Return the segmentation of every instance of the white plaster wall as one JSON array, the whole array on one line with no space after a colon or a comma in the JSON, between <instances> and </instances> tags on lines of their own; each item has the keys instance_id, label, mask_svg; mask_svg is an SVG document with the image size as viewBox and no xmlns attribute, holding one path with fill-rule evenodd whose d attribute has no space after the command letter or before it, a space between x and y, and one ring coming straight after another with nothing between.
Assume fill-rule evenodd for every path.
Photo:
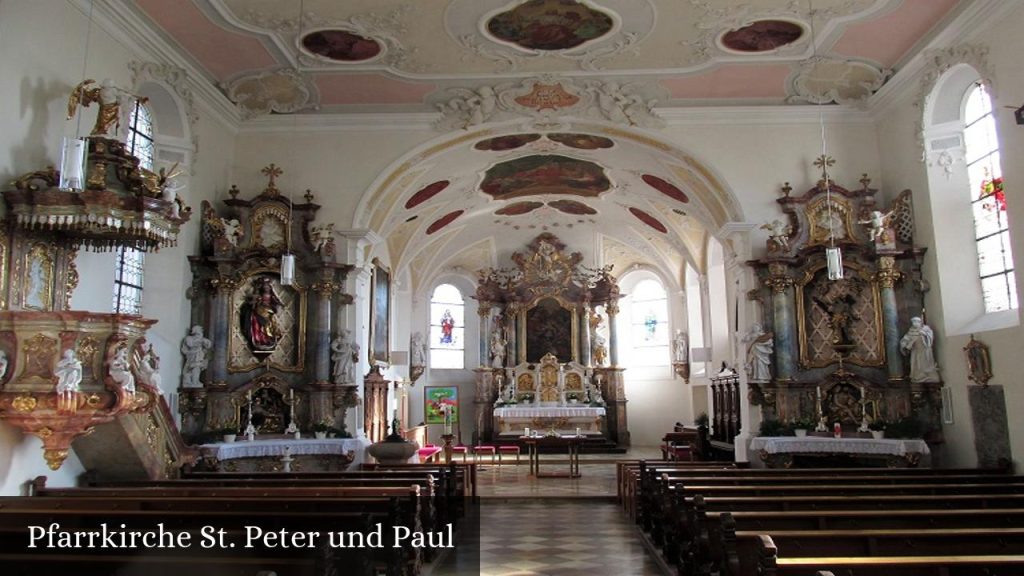
<instances>
[{"instance_id":1,"label":"white plaster wall","mask_svg":"<svg viewBox=\"0 0 1024 576\"><path fill-rule=\"evenodd\" d=\"M73 87L84 78L112 78L119 86L130 86L129 60L147 60L147 55L135 53L93 23L87 56L83 50L88 22L87 16L70 2L50 0L44 3L26 0L0 2L0 53L8 55L0 60L0 77L10 80L0 84L0 100L6 104L6 112L0 116L0 181L9 182L19 174L59 164L61 137L88 133L95 117L95 107L79 111L82 120L65 121L67 97ZM181 233L178 246L147 255L147 273L143 315L160 320L149 335L162 359L161 370L166 391L177 387L181 362L177 344L184 333L189 316L184 291L190 280L186 255L196 252L199 216L197 212ZM71 486L83 469L73 451L59 471L50 471L42 457L41 441L0 422L0 495L18 493L25 481L43 473L49 477L49 486ZM211 121L200 107L199 140L204 148L196 163L190 187L183 192L186 202L198 211L199 201L225 186L235 137L227 128ZM71 300L71 309L110 312L116 255L81 251L76 261L81 281ZM83 61L88 58L83 76Z\"/></svg>"},{"instance_id":2,"label":"white plaster wall","mask_svg":"<svg viewBox=\"0 0 1024 576\"><path fill-rule=\"evenodd\" d=\"M935 246L948 224L942 219L971 216L967 214L953 214L935 209L928 193L927 167L919 160L921 152L915 140L916 123L922 112L914 106L918 85L910 82L902 98L889 107L878 119L878 144L886 180L894 191L908 188L914 191L916 242L930 248L925 260L924 274L932 286L926 300L930 325L936 330L936 354L944 382L952 389L954 424L943 428L946 442L941 463L946 466L971 466L976 464L973 430L967 398L968 385L966 359L962 350L970 335L947 335L943 314L957 311L942 309L965 299L957 294L968 292L966 283L975 279L954 275L949 278L939 278L936 261L944 256ZM993 102L1001 151L1004 181L1008 191L1019 190L1024 186L1024 168L1018 160L1024 156L1024 127L1015 124L1010 106L1019 107L1024 99L1024 71L1018 62L1024 43L1017 29L1024 18L1024 4L1017 4L1017 8L986 29L975 30L972 42L987 45L990 51L988 58L996 86ZM1024 330L1020 325L1012 328L975 332L975 336L991 347L994 377L990 383L1005 386L1011 446L1014 462L1019 468L1024 457L1024 422L1014 414L1024 402L1024 390L1015 376L1024 371L1024 357L1021 353ZM1024 201L1013 202L1011 192L1008 212L1016 270L1024 263ZM1021 278L1018 273L1018 294Z\"/></svg>"}]
</instances>

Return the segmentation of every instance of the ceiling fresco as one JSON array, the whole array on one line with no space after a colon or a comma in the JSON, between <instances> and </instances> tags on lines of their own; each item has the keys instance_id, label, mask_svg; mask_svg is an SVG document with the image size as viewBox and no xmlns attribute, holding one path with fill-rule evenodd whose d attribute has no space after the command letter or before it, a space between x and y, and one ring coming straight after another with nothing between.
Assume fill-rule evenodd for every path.
<instances>
[{"instance_id":1,"label":"ceiling fresco","mask_svg":"<svg viewBox=\"0 0 1024 576\"><path fill-rule=\"evenodd\" d=\"M610 139L605 137L587 134L571 133L551 133L546 136L551 140L572 148L587 150L607 149L614 146L614 142Z\"/></svg>"},{"instance_id":2,"label":"ceiling fresco","mask_svg":"<svg viewBox=\"0 0 1024 576\"><path fill-rule=\"evenodd\" d=\"M540 134L533 133L529 134L517 134L502 136L491 138L477 142L474 146L475 150L496 152L516 149L538 140L542 137Z\"/></svg>"},{"instance_id":3,"label":"ceiling fresco","mask_svg":"<svg viewBox=\"0 0 1024 576\"><path fill-rule=\"evenodd\" d=\"M345 62L355 62L373 59L381 53L382 47L377 41L367 38L346 30L327 29L306 34L301 40L303 48L312 54L336 61Z\"/></svg>"},{"instance_id":4,"label":"ceiling fresco","mask_svg":"<svg viewBox=\"0 0 1024 576\"><path fill-rule=\"evenodd\" d=\"M426 232L428 236L437 232L450 224L458 218L464 213L464 210L456 210L445 215L435 221L427 227Z\"/></svg>"},{"instance_id":5,"label":"ceiling fresco","mask_svg":"<svg viewBox=\"0 0 1024 576\"><path fill-rule=\"evenodd\" d=\"M576 195L586 197L595 197L611 188L611 183L607 176L603 167L593 162L553 154L551 155L532 155L518 158L496 164L487 170L480 186L481 191L497 200L502 200L542 194L553 194Z\"/></svg>"},{"instance_id":6,"label":"ceiling fresco","mask_svg":"<svg viewBox=\"0 0 1024 576\"><path fill-rule=\"evenodd\" d=\"M562 199L548 202L548 205L566 214L575 215L592 215L597 214L596 210L585 204L574 200Z\"/></svg>"},{"instance_id":7,"label":"ceiling fresco","mask_svg":"<svg viewBox=\"0 0 1024 576\"><path fill-rule=\"evenodd\" d=\"M441 192L450 185L450 180L440 180L423 187L410 197L405 204L405 209L411 209L429 200Z\"/></svg>"},{"instance_id":8,"label":"ceiling fresco","mask_svg":"<svg viewBox=\"0 0 1024 576\"><path fill-rule=\"evenodd\" d=\"M545 205L543 202L531 201L521 201L512 203L496 211L495 214L502 216L518 216L527 214Z\"/></svg>"},{"instance_id":9,"label":"ceiling fresco","mask_svg":"<svg viewBox=\"0 0 1024 576\"><path fill-rule=\"evenodd\" d=\"M241 78L252 79L254 92L269 84L285 102L304 102L282 111L262 104L246 115L301 112L310 114L349 111L436 110L436 95L459 87L476 95L485 87L515 86L543 76L550 91L526 97L530 109L555 95L559 85L571 100L585 97L566 88L572 83L613 82L621 86L641 80L666 91L657 106L685 105L694 101L723 105L792 104L799 88L790 78L808 67L812 56L873 69L876 75L897 70L940 31L940 26L968 8L968 0L814 0L812 12L806 3L787 0L454 0L427 2L384 0L308 1L300 19L295 0L136 0L124 3L213 85L219 87L243 110L259 98L241 100L228 93L226 87ZM284 85L266 74L283 69L293 70L301 79ZM832 67L814 74L814 83L843 83ZM853 95L861 102L881 86L872 81L867 89ZM829 94L825 86L806 88L815 94ZM284 90L309 93L288 95Z\"/></svg>"},{"instance_id":10,"label":"ceiling fresco","mask_svg":"<svg viewBox=\"0 0 1024 576\"><path fill-rule=\"evenodd\" d=\"M678 187L663 179L650 174L644 174L640 177L646 184L668 197L683 203L688 203L689 199L686 194L681 191Z\"/></svg>"},{"instance_id":11,"label":"ceiling fresco","mask_svg":"<svg viewBox=\"0 0 1024 576\"><path fill-rule=\"evenodd\" d=\"M664 234L668 233L667 227L659 220L647 212L637 207L630 207L629 212L646 225Z\"/></svg>"},{"instance_id":12,"label":"ceiling fresco","mask_svg":"<svg viewBox=\"0 0 1024 576\"><path fill-rule=\"evenodd\" d=\"M552 51L569 50L608 34L613 29L614 21L607 13L596 10L584 3L573 0L529 0L508 10L495 15L486 22L486 31L496 38L528 50Z\"/></svg>"}]
</instances>

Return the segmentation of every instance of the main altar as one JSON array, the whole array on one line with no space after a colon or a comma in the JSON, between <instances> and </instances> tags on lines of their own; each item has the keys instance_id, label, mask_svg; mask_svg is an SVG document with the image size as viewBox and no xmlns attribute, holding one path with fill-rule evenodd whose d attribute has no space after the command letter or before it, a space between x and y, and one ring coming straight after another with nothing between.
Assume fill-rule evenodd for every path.
<instances>
[{"instance_id":1,"label":"main altar","mask_svg":"<svg viewBox=\"0 0 1024 576\"><path fill-rule=\"evenodd\" d=\"M553 234L545 233L536 237L524 251L512 255L516 268L480 270L476 296L481 323L480 366L476 371L475 417L477 441L515 440L528 429L565 434L582 434L621 445L629 445L622 372L617 363L615 317L618 312L619 288L608 267L599 269L584 267L581 253L567 253L565 245ZM607 339L598 329L603 323L609 327Z\"/></svg>"}]
</instances>

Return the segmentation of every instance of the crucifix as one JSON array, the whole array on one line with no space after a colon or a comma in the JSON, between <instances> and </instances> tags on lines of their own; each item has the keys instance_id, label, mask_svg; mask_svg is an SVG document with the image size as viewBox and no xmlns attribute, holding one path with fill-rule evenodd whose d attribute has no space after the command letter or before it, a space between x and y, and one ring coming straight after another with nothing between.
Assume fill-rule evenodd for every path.
<instances>
[{"instance_id":1,"label":"crucifix","mask_svg":"<svg viewBox=\"0 0 1024 576\"><path fill-rule=\"evenodd\" d=\"M267 190L276 192L277 190L275 182L275 178L280 176L283 174L283 170L278 167L273 163L272 163L262 169L261 173L268 177L268 181Z\"/></svg>"}]
</instances>

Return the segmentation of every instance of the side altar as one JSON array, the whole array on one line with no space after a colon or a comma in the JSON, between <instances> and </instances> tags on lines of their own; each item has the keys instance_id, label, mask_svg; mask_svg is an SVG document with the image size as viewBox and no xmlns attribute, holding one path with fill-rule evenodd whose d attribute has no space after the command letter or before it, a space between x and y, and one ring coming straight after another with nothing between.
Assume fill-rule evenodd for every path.
<instances>
[{"instance_id":1,"label":"side altar","mask_svg":"<svg viewBox=\"0 0 1024 576\"><path fill-rule=\"evenodd\" d=\"M826 169L834 160L823 156L815 163L824 172L816 186L797 196L787 184L777 201L785 218L761 226L769 232L766 256L746 263L755 270L760 286L747 295L757 303L763 323L755 324L747 338L747 377L751 405L760 406L762 419L791 423L816 422L821 432L839 426L843 435L897 421L917 429L928 443L941 443L940 400L941 379L933 357L934 335L928 325L922 300L928 285L920 274L925 248L913 245L913 215L909 190L894 196L888 208L882 208L866 174L857 189L846 189L829 180Z\"/></svg>"},{"instance_id":2,"label":"side altar","mask_svg":"<svg viewBox=\"0 0 1024 576\"><path fill-rule=\"evenodd\" d=\"M581 253L567 253L565 245L554 235L546 232L533 239L526 251L512 255L516 268L480 270L476 298L479 302L481 367L476 369L476 442L518 438L526 428L570 434L581 432L625 447L629 442L622 371L617 362L615 317L618 312L619 288L608 267L596 270L583 265ZM609 327L607 339L599 328L603 323Z\"/></svg>"}]
</instances>

